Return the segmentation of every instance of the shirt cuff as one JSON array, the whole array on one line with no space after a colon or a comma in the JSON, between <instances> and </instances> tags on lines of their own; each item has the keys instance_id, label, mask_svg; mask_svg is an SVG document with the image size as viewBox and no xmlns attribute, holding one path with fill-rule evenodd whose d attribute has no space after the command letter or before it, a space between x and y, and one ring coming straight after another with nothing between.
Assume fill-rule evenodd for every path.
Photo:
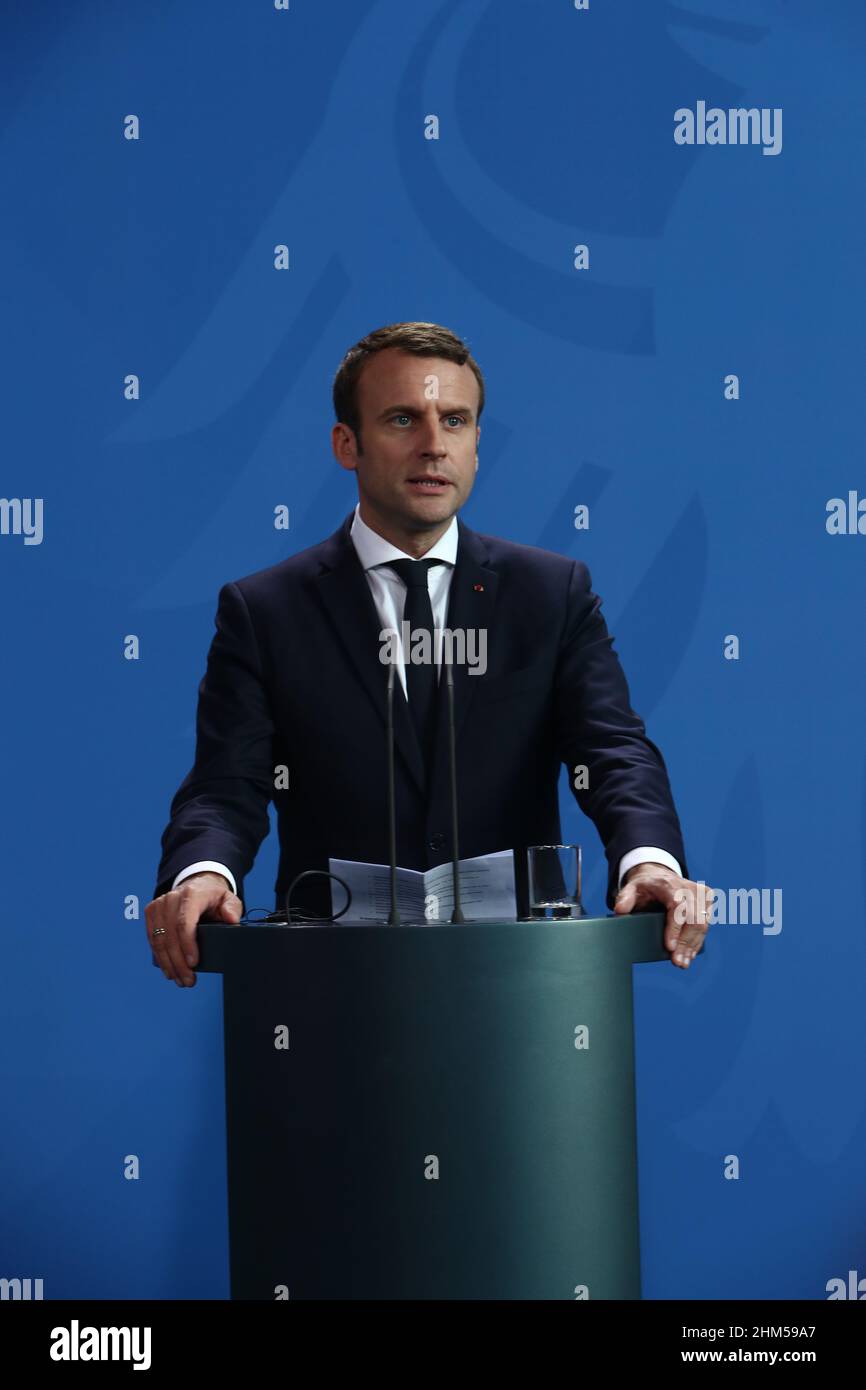
<instances>
[{"instance_id":1,"label":"shirt cuff","mask_svg":"<svg viewBox=\"0 0 866 1390\"><path fill-rule=\"evenodd\" d=\"M649 862L658 863L673 870L678 876L682 877L682 871L679 862L669 853L661 849L650 846L642 846L629 851L620 860L618 873L617 892L621 889L623 878L630 868L640 863Z\"/></svg>"},{"instance_id":2,"label":"shirt cuff","mask_svg":"<svg viewBox=\"0 0 866 1390\"><path fill-rule=\"evenodd\" d=\"M234 877L230 871L224 864L213 861L199 861L187 867L177 874L171 888L176 889L182 881L196 873L207 871L215 872L221 874L228 880L232 891L237 897L237 886Z\"/></svg>"}]
</instances>

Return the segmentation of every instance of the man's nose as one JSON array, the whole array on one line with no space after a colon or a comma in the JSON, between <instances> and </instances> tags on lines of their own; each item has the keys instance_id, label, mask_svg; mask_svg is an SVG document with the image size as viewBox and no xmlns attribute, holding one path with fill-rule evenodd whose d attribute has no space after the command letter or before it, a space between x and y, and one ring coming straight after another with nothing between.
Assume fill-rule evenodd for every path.
<instances>
[{"instance_id":1,"label":"man's nose","mask_svg":"<svg viewBox=\"0 0 866 1390\"><path fill-rule=\"evenodd\" d=\"M441 457L447 452L445 438L439 420L423 423L418 440L419 451L423 454Z\"/></svg>"}]
</instances>

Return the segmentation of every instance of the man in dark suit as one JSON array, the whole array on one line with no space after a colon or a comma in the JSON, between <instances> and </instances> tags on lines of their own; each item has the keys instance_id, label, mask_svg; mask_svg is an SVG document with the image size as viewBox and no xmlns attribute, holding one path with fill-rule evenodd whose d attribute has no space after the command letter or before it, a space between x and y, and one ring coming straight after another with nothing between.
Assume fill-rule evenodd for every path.
<instances>
[{"instance_id":1,"label":"man in dark suit","mask_svg":"<svg viewBox=\"0 0 866 1390\"><path fill-rule=\"evenodd\" d=\"M235 923L244 914L243 881L269 828L268 806L276 806L280 848L276 904L303 869L328 869L328 857L387 863L386 664L391 659L400 681L395 690L397 863L422 870L452 858L442 651L423 644L436 628L464 637L466 659L452 663L457 743L460 853L463 858L513 848L520 890L527 845L559 842L558 776L565 762L578 803L598 828L609 866L607 905L620 913L659 903L667 909L665 942L675 964L687 969L707 932L706 896L687 878L683 842L663 757L630 706L628 687L585 565L554 553L474 532L456 516L474 486L485 387L480 369L462 340L438 325L409 323L376 330L348 352L335 378L333 448L340 465L356 473L360 503L330 538L265 570L223 586L198 707L195 764L173 798L153 900L145 909L149 941L166 976L181 985L195 983L196 925L205 916ZM317 876L299 884L293 903L318 916L329 914L328 880Z\"/></svg>"}]
</instances>

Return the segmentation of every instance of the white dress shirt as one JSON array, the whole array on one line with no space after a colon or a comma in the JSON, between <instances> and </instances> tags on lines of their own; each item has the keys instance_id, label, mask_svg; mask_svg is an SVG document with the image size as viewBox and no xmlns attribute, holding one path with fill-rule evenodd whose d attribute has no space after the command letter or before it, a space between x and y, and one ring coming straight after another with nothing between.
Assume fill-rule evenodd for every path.
<instances>
[{"instance_id":1,"label":"white dress shirt","mask_svg":"<svg viewBox=\"0 0 866 1390\"><path fill-rule=\"evenodd\" d=\"M407 588L395 570L377 567L395 559L414 559L375 532L362 520L358 504L355 509L350 535L364 570L382 628L396 631L397 672L405 694L407 688L402 640L402 624ZM445 534L424 554L423 559L441 559L444 563L431 568L428 574L428 585L435 628L445 629L451 579L456 561L459 532L455 514ZM649 845L629 850L620 860L618 871L618 889L627 870L640 862L655 862L665 865L681 876L681 868L677 860L664 850ZM195 873L210 871L222 874L229 883L233 894L237 892L236 881L227 866L214 861L198 861L178 873L171 886L176 889L184 879ZM437 664L437 670L441 669L441 659Z\"/></svg>"}]
</instances>

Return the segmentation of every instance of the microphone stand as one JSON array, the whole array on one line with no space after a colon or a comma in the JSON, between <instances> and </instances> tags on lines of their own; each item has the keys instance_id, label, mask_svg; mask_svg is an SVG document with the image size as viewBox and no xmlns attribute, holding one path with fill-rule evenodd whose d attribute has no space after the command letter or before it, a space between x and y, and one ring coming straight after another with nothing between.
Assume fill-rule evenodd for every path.
<instances>
[{"instance_id":1,"label":"microphone stand","mask_svg":"<svg viewBox=\"0 0 866 1390\"><path fill-rule=\"evenodd\" d=\"M390 890L390 910L387 925L400 925L401 921L397 903L396 823L395 767L394 762L394 693L395 665L392 661L389 666L387 685L387 765L388 787L389 838Z\"/></svg>"},{"instance_id":2,"label":"microphone stand","mask_svg":"<svg viewBox=\"0 0 866 1390\"><path fill-rule=\"evenodd\" d=\"M456 752L453 672L451 662L446 660L446 673L448 712L449 760L450 772L451 810L453 849L452 866L454 908L450 919L452 923L464 923L465 919L461 907L459 873L459 859L456 774Z\"/></svg>"}]
</instances>

